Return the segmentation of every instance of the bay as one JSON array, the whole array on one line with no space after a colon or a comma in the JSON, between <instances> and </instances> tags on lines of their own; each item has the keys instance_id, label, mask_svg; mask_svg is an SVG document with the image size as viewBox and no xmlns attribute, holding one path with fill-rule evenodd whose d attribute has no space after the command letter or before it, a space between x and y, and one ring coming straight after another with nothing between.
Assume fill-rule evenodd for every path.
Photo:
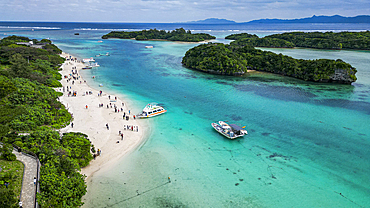
<instances>
[{"instance_id":1,"label":"bay","mask_svg":"<svg viewBox=\"0 0 370 208\"><path fill-rule=\"evenodd\" d=\"M103 40L103 44L96 41L110 29L146 29L150 28L171 29L181 25L155 24L51 23L15 23L11 26L0 23L0 33L24 35L33 38L49 38L62 49L81 58L93 57L97 54L109 52L111 56L95 57L102 67L83 71L83 75L94 88L102 83L107 91L132 99L132 112L138 112L149 102L162 103L168 111L165 115L151 119L153 124L145 143L124 158L112 169L99 171L88 182L88 194L84 197L85 207L318 207L367 207L370 203L369 158L370 148L370 71L369 66L370 60L369 51L336 51L305 49L264 49L298 58L309 59L327 58L344 60L356 67L358 80L351 85L333 85L308 82L266 73L253 73L244 77L222 77L182 68L181 59L186 51L198 44L183 43L123 40ZM259 25L255 28L238 26L212 25L182 25L196 32L207 32L217 37L219 42L228 42L222 38L231 33L248 32L262 36L287 31L364 30L366 25L302 25ZM224 120L246 126L249 135L237 140L227 140L212 129L210 122ZM153 45L154 49L146 49L145 45ZM79 37L73 34L79 32Z\"/></svg>"}]
</instances>

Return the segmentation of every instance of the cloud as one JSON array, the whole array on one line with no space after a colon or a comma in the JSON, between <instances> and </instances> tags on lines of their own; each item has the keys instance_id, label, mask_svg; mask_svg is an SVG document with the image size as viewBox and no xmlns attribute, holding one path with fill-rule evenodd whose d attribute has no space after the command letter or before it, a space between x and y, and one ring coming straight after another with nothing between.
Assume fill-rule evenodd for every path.
<instances>
[{"instance_id":1,"label":"cloud","mask_svg":"<svg viewBox=\"0 0 370 208\"><path fill-rule=\"evenodd\" d=\"M241 22L264 18L279 18L286 19L308 17L314 15L332 15L337 14L345 16L353 16L370 13L370 0L355 0L351 1L339 0L324 1L322 0L314 0L310 1L304 0L263 0L259 1L249 0L145 0L70 0L66 1L58 0L14 0L10 1L0 0L1 14L1 20L23 20L66 21L110 21L133 22L179 22L203 19L211 17L225 18Z\"/></svg>"}]
</instances>

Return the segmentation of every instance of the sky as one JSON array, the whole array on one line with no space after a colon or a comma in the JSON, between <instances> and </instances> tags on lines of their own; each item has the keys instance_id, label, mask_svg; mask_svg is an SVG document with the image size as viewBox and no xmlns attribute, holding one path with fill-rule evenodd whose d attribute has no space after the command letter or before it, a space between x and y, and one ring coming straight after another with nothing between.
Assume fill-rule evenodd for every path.
<instances>
[{"instance_id":1,"label":"sky","mask_svg":"<svg viewBox=\"0 0 370 208\"><path fill-rule=\"evenodd\" d=\"M182 22L200 20L211 18L218 18L232 20L239 22L247 22L252 20L269 18L288 19L292 19L310 17L314 15L327 15L325 16L338 15L350 17L361 15L370 15L370 0L295 0L291 1L287 0L262 0L258 1L252 0L0 0L0 21L46 21L69 22L132 22L159 23Z\"/></svg>"}]
</instances>

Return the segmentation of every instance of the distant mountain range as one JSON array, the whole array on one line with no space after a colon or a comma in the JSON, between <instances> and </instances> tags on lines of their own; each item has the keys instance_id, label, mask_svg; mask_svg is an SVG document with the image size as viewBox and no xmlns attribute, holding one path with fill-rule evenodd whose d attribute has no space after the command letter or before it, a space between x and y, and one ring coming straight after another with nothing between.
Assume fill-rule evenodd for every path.
<instances>
[{"instance_id":1,"label":"distant mountain range","mask_svg":"<svg viewBox=\"0 0 370 208\"><path fill-rule=\"evenodd\" d=\"M231 20L223 19L213 18L209 18L209 19L194 21L190 21L185 23L198 24L236 24L236 22Z\"/></svg>"},{"instance_id":2,"label":"distant mountain range","mask_svg":"<svg viewBox=\"0 0 370 208\"><path fill-rule=\"evenodd\" d=\"M353 17L344 17L339 15L329 16L319 16L313 15L312 17L296 19L263 19L255 20L247 22L238 23L234 21L225 19L211 18L203 20L187 22L185 23L196 24L248 24L261 23L265 24L286 23L370 23L370 15L361 15Z\"/></svg>"}]
</instances>

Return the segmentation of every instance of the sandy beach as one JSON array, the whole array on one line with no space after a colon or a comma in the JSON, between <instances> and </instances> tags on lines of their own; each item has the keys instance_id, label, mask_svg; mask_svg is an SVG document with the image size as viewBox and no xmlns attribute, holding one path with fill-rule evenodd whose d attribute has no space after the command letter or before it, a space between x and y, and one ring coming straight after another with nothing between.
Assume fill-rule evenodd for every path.
<instances>
[{"instance_id":1,"label":"sandy beach","mask_svg":"<svg viewBox=\"0 0 370 208\"><path fill-rule=\"evenodd\" d=\"M61 133L72 132L81 132L88 135L90 140L94 145L96 150L100 150L101 154L91 161L89 165L81 170L81 173L87 176L86 180L101 169L108 169L126 154L139 146L145 140L145 132L148 132L149 126L147 121L133 118L134 113L130 111L130 106L127 106L128 100L122 100L115 95L106 93L103 87L96 89L91 88L78 72L84 67L83 63L76 61L68 60L63 63L61 73L63 78L61 79L62 88L56 88L57 91L63 92L63 96L59 98L73 116L72 124L60 130ZM71 55L63 52L60 56L64 57L69 57ZM124 114L129 117L129 120L123 119ZM98 95L101 89L102 95ZM120 130L123 136L119 134ZM76 96L72 95L76 92ZM115 109L116 105L117 113Z\"/></svg>"}]
</instances>

